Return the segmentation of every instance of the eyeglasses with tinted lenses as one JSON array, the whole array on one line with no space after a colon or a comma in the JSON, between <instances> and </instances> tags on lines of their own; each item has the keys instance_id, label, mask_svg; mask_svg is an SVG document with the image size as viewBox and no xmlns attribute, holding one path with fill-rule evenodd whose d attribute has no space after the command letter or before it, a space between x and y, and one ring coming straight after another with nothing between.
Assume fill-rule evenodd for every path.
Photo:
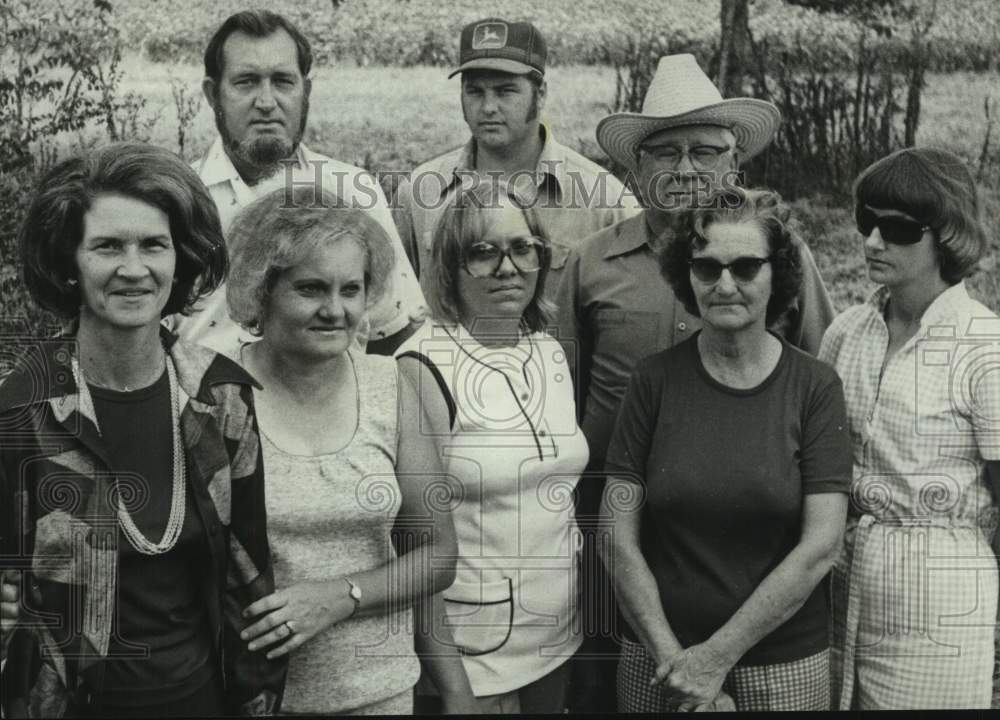
<instances>
[{"instance_id":1,"label":"eyeglasses with tinted lenses","mask_svg":"<svg viewBox=\"0 0 1000 720\"><path fill-rule=\"evenodd\" d=\"M856 221L859 232L866 238L870 236L874 229L878 227L882 239L887 243L898 245L911 245L921 242L925 232L931 228L911 219L892 216L878 216L866 205L856 211Z\"/></svg>"},{"instance_id":2,"label":"eyeglasses with tinted lenses","mask_svg":"<svg viewBox=\"0 0 1000 720\"><path fill-rule=\"evenodd\" d=\"M512 239L505 249L491 242L478 242L466 248L463 255L463 267L474 277L481 278L493 276L503 263L504 258L509 258L517 270L524 273L536 272L540 269L544 245L540 239L532 237Z\"/></svg>"},{"instance_id":3,"label":"eyeglasses with tinted lenses","mask_svg":"<svg viewBox=\"0 0 1000 720\"><path fill-rule=\"evenodd\" d=\"M746 256L738 258L729 263L723 263L710 258L693 258L688 261L692 273L700 282L711 283L717 282L720 278L723 270L728 269L733 279L738 282L752 282L757 276L762 266L770 261L770 258L763 258Z\"/></svg>"},{"instance_id":4,"label":"eyeglasses with tinted lenses","mask_svg":"<svg viewBox=\"0 0 1000 720\"><path fill-rule=\"evenodd\" d=\"M692 146L686 149L671 145L641 146L642 150L652 156L656 163L670 169L675 169L679 167L682 160L685 155L689 158L691 165L697 170L710 170L715 168L719 163L723 155L732 149L726 146L717 146L701 144Z\"/></svg>"}]
</instances>

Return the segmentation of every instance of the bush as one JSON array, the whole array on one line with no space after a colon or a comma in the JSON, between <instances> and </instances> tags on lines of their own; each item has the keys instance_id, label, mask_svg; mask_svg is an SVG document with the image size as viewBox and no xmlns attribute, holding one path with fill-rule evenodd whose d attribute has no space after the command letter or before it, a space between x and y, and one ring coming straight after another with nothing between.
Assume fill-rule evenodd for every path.
<instances>
[{"instance_id":1,"label":"bush","mask_svg":"<svg viewBox=\"0 0 1000 720\"><path fill-rule=\"evenodd\" d=\"M28 207L36 176L55 162L68 134L83 138L88 130L99 129L104 139L148 139L149 130L157 118L145 113L145 99L133 93L121 94L122 66L122 35L110 4L104 0L40 4L26 0L10 0L0 3L0 27L7 42L0 49L0 295L3 299L1 331L8 332L11 321L22 332L24 326L42 332L56 325L55 318L35 307L27 296L18 274L17 232Z\"/></svg>"},{"instance_id":2,"label":"bush","mask_svg":"<svg viewBox=\"0 0 1000 720\"><path fill-rule=\"evenodd\" d=\"M920 101L931 57L925 34L937 18L913 0L883 0L881 5L859 4L846 14L821 15L827 19L824 43L816 43L813 33L816 12L797 7L787 7L787 21L779 31L771 31L754 44L755 72L750 76L754 95L776 102L783 115L783 124L774 142L764 154L749 165L748 171L759 181L794 197L825 191L846 195L855 176L872 162L905 145L913 145L920 118ZM761 26L752 22L751 35Z\"/></svg>"},{"instance_id":3,"label":"bush","mask_svg":"<svg viewBox=\"0 0 1000 720\"><path fill-rule=\"evenodd\" d=\"M17 246L17 233L23 217L26 213L36 174L29 169L23 167L0 174L0 297L2 301L2 312L0 316L0 334L21 333L57 325L57 318L39 309L29 298L20 279Z\"/></svg>"}]
</instances>

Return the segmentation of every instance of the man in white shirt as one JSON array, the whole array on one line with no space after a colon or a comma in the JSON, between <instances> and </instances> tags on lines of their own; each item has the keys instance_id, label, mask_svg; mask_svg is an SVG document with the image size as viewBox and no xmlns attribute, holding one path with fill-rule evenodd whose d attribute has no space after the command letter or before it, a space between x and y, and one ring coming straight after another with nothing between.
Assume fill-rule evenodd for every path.
<instances>
[{"instance_id":1,"label":"man in white shirt","mask_svg":"<svg viewBox=\"0 0 1000 720\"><path fill-rule=\"evenodd\" d=\"M270 191L312 183L332 192L346 203L368 210L389 236L396 254L396 267L388 292L369 312L368 351L389 355L420 323L426 311L419 284L404 251L379 182L362 169L313 152L300 143L308 117L312 57L309 42L293 24L280 15L263 9L232 14L218 29L206 47L203 92L213 110L219 135L204 156L193 165L215 200L225 231L239 210ZM173 327L183 337L229 355L254 337L231 321L226 310L224 287L204 299L191 317L175 317Z\"/></svg>"}]
</instances>

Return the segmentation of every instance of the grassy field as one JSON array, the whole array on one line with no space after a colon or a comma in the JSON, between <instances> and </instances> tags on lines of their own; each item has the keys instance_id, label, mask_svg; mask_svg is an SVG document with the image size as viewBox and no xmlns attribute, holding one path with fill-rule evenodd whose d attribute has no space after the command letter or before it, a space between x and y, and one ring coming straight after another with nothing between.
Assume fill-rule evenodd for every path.
<instances>
[{"instance_id":1,"label":"grassy field","mask_svg":"<svg viewBox=\"0 0 1000 720\"><path fill-rule=\"evenodd\" d=\"M445 69L425 67L408 68L337 65L319 68L314 74L307 144L321 152L375 170L409 170L422 161L466 141L467 132L458 103L458 79L447 80ZM985 97L1000 105L1000 75L957 73L931 76L925 94L918 144L939 146L961 155L976 169L988 122L982 106ZM793 205L839 310L863 299L870 291L862 262L859 241L849 209L832 205L828 199L819 197L796 201ZM552 68L548 76L549 94L544 116L560 141L594 158L602 154L593 137L596 124L607 112L614 95L615 77L613 69L597 66L565 66ZM147 99L146 116L159 116L151 128L152 141L177 148L177 119L170 84L179 83L188 93L200 93L201 68L195 65L169 66L133 59L122 90L137 92ZM971 285L979 298L1000 312L1000 281L996 258L1000 257L1000 187L1000 151L994 150L983 184L984 216L994 246ZM214 135L214 122L205 102L189 127L185 155L193 159L205 149ZM992 145L1000 149L1000 127L994 127Z\"/></svg>"},{"instance_id":2,"label":"grassy field","mask_svg":"<svg viewBox=\"0 0 1000 720\"><path fill-rule=\"evenodd\" d=\"M467 130L460 112L457 77L448 81L446 69L429 67L358 67L351 65L324 67L313 73L310 119L305 142L315 149L352 163L382 170L405 170L467 140ZM593 135L597 123L606 113L614 94L614 70L595 66L553 67L548 74L549 95L544 115L561 141L591 156L601 154ZM126 76L122 90L140 93L147 99L147 114L160 113L151 135L153 141L176 148L177 119L171 94L171 81L183 82L187 93L199 93L203 69L197 66L168 66L135 60L130 66L136 68ZM213 117L205 101L190 127L191 143L184 152L193 159L207 147L215 133Z\"/></svg>"}]
</instances>

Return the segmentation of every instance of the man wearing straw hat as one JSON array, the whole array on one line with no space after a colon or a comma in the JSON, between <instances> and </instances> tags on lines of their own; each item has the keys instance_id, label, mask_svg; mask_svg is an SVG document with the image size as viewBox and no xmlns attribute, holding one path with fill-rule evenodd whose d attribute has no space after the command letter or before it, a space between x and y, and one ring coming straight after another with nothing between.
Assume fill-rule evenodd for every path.
<instances>
[{"instance_id":1,"label":"man wearing straw hat","mask_svg":"<svg viewBox=\"0 0 1000 720\"><path fill-rule=\"evenodd\" d=\"M551 243L551 264L545 292L549 300L554 295L569 249L586 236L639 212L638 202L619 180L603 168L555 140L551 129L541 119L547 95L545 76L547 53L545 38L533 24L489 17L466 25L460 35L459 65L448 76L461 75L461 107L472 137L466 144L419 165L397 190L393 215L412 265L417 272L425 295L435 291L428 274L435 227L455 190L477 183L505 180L514 184L534 209L542 231Z\"/></svg>"},{"instance_id":2,"label":"man wearing straw hat","mask_svg":"<svg viewBox=\"0 0 1000 720\"><path fill-rule=\"evenodd\" d=\"M636 183L645 211L587 237L570 253L556 299L559 309L559 335L575 373L582 427L591 447L591 479L580 486L578 517L582 528L593 527L603 487L602 471L608 441L630 373L640 359L689 338L700 326L700 320L686 311L660 273L659 250L672 239L677 212L736 182L739 163L759 154L772 140L781 122L779 110L769 102L748 98L724 99L690 54L662 57L646 95L641 113L616 113L601 120L596 131L599 144L616 163L628 169ZM803 350L815 354L835 312L808 247L797 239L802 258L803 280L797 303L774 329ZM593 551L594 535L585 531L584 617L597 618L584 649L605 649L609 660L615 657L619 622L613 602L599 600L610 596L610 586ZM591 706L613 693L613 665L604 661L580 662L577 694L596 687L594 698L583 701Z\"/></svg>"}]
</instances>

